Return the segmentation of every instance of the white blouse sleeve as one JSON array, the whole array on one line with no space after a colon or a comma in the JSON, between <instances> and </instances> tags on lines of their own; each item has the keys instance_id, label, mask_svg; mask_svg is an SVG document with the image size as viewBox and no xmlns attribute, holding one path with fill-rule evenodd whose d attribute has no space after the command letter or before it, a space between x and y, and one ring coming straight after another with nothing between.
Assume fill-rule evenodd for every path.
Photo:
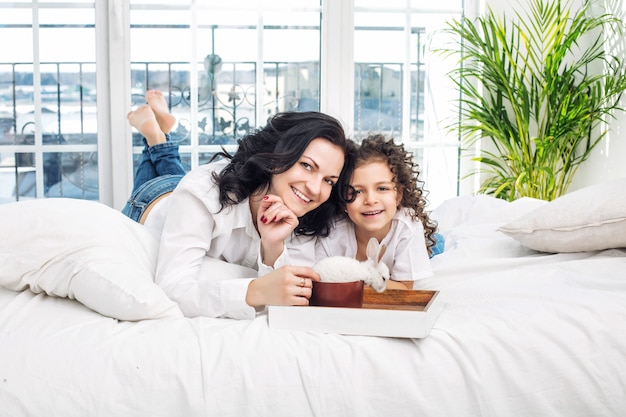
<instances>
[{"instance_id":1,"label":"white blouse sleeve","mask_svg":"<svg viewBox=\"0 0 626 417\"><path fill-rule=\"evenodd\" d=\"M289 265L304 266L312 267L315 262L315 249L316 237L312 236L305 236L301 235L297 236L293 234L285 241L285 255L284 262Z\"/></svg>"},{"instance_id":2,"label":"white blouse sleeve","mask_svg":"<svg viewBox=\"0 0 626 417\"><path fill-rule=\"evenodd\" d=\"M284 250L276 260L273 267L263 264L259 246L258 259L259 266L258 275L260 277L269 273L276 269L286 265L303 266L313 267L315 259L315 242L316 238L311 236L298 236L292 233L284 242Z\"/></svg>"},{"instance_id":3,"label":"white blouse sleeve","mask_svg":"<svg viewBox=\"0 0 626 417\"><path fill-rule=\"evenodd\" d=\"M426 246L423 226L420 220L412 221L408 218L405 222L401 222L395 230L394 236L390 236L389 246L393 246L393 250L388 254L394 257L391 260L383 259L390 265L391 279L398 281L414 281L434 275L432 269Z\"/></svg>"},{"instance_id":4,"label":"white blouse sleeve","mask_svg":"<svg viewBox=\"0 0 626 417\"><path fill-rule=\"evenodd\" d=\"M357 245L353 223L347 218L336 222L328 236L324 237L318 237L315 246L315 258L316 262L328 257L335 256L343 256L352 258L356 258L357 252Z\"/></svg>"},{"instance_id":5,"label":"white blouse sleeve","mask_svg":"<svg viewBox=\"0 0 626 417\"><path fill-rule=\"evenodd\" d=\"M184 178L170 198L170 205L161 239L156 275L156 282L170 298L177 302L185 315L189 317L202 316L216 317L247 318L255 318L256 310L245 302L248 284L258 275L256 270L206 256L211 245L215 228L215 217L206 205L208 186L195 178L187 185ZM251 243L241 241L242 245Z\"/></svg>"}]
</instances>

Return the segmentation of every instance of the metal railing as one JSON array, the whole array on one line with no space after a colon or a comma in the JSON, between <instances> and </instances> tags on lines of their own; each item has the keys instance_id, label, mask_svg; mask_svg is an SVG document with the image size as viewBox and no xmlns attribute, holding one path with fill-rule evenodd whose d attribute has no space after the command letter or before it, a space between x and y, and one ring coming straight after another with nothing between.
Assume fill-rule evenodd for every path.
<instances>
[{"instance_id":1,"label":"metal railing","mask_svg":"<svg viewBox=\"0 0 626 417\"><path fill-rule=\"evenodd\" d=\"M45 196L98 199L96 76L94 63L41 63L41 107L37 110L30 63L0 64L0 202L39 197L35 195L34 181L43 181ZM198 81L196 117L191 117L192 107L189 62L135 62L131 64L132 104L143 104L145 91L157 88L165 93L171 111L179 121L172 132L173 136L182 146L184 164L191 166L190 156L183 150L197 146L200 163L208 161L215 147L236 145L236 140L266 121L257 121L257 105L263 106L262 113L269 115L281 111L319 110L319 80L308 75L319 74L319 62L296 63L280 62L265 63L262 69L265 82L260 90L256 85L256 62L222 63L217 55L208 55ZM400 137L403 117L411 113L411 135L419 140L424 87L416 81L424 78L418 65L412 65L411 109L402 109L402 63L361 63L356 65L355 74L356 83L354 132L357 139L374 130ZM136 148L142 145L141 137L135 132L132 143ZM197 126L191 126L192 120L197 120ZM261 89L262 98L256 97Z\"/></svg>"}]
</instances>

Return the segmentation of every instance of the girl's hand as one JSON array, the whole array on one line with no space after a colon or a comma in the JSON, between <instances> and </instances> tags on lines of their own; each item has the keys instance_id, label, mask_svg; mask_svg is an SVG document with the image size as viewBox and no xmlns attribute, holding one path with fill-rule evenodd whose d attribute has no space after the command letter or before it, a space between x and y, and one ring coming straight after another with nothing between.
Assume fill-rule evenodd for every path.
<instances>
[{"instance_id":1,"label":"girl's hand","mask_svg":"<svg viewBox=\"0 0 626 417\"><path fill-rule=\"evenodd\" d=\"M414 282L412 281L400 281L388 280L386 286L387 289L401 289L403 290L407 289L412 290Z\"/></svg>"},{"instance_id":2,"label":"girl's hand","mask_svg":"<svg viewBox=\"0 0 626 417\"><path fill-rule=\"evenodd\" d=\"M261 239L261 251L263 263L267 265L272 266L283 250L285 240L297 226L299 222L297 217L283 202L281 198L275 195L266 195L261 202L257 214L257 226Z\"/></svg>"},{"instance_id":3,"label":"girl's hand","mask_svg":"<svg viewBox=\"0 0 626 417\"><path fill-rule=\"evenodd\" d=\"M246 301L249 306L256 307L270 305L308 305L312 290L312 281L320 281L319 274L311 268L302 266L284 266L250 282L246 296Z\"/></svg>"}]
</instances>

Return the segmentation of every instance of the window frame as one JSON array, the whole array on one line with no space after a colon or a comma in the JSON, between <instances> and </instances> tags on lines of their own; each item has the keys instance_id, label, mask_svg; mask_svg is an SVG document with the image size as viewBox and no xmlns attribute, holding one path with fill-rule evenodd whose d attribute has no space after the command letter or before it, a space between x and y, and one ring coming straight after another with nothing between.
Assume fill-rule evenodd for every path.
<instances>
[{"instance_id":1,"label":"window frame","mask_svg":"<svg viewBox=\"0 0 626 417\"><path fill-rule=\"evenodd\" d=\"M3 147L1 151L14 152L35 152L36 158L37 197L44 196L43 152L64 152L81 152L98 150L98 171L99 201L118 209L123 207L132 189L133 176L132 132L128 125L126 114L132 107L130 33L131 0L94 0L93 3L83 2L48 3L35 1L20 7L33 9L34 52L35 124L35 144ZM96 145L66 145L55 147L43 145L41 127L41 81L39 75L37 10L42 7L56 8L69 7L93 8L95 15L97 112L98 141ZM321 0L320 111L339 118L350 137L354 131L355 95L354 23L356 10L354 0ZM409 110L405 110L402 122L402 137L398 138L410 148L426 152L433 148L450 147L460 148L458 143L438 143L416 142L411 136ZM410 15L418 10L411 7L412 0L406 0L405 54L404 68L412 68L409 50L411 41ZM411 71L402 71L402 104L404 109L411 109ZM478 0L464 0L466 15L477 15ZM181 8L208 7L197 2L169 4L164 8ZM186 150L191 152L191 160L197 165L198 145L193 143ZM197 81L198 63L192 61L191 88ZM459 178L463 176L472 166L465 167L463 159L459 156ZM263 106L257 104L257 120L263 120ZM257 71L257 85L263 85L262 71ZM191 13L191 28L198 25ZM429 168L427 157L421 170ZM257 68L262 68L263 62L259 60ZM197 130L192 132L192 137L197 136ZM192 118L192 128L197 125ZM456 194L464 192L460 188ZM14 3L17 8L21 3Z\"/></svg>"}]
</instances>

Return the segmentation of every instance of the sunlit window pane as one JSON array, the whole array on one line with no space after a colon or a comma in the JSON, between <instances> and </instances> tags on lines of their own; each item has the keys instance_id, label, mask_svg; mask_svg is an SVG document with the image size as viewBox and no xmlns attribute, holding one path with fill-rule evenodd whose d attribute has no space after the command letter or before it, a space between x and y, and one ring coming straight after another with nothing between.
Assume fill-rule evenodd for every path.
<instances>
[{"instance_id":1,"label":"sunlit window pane","mask_svg":"<svg viewBox=\"0 0 626 417\"><path fill-rule=\"evenodd\" d=\"M184 61L188 62L191 58L191 35L189 29L190 15L188 10L155 10L131 9L130 18L132 30L130 38L131 56L131 62L179 62Z\"/></svg>"},{"instance_id":2,"label":"sunlit window pane","mask_svg":"<svg viewBox=\"0 0 626 417\"><path fill-rule=\"evenodd\" d=\"M36 180L35 169L30 162L33 158L33 154L23 153L0 153L3 162L0 166L0 204L29 199L36 198Z\"/></svg>"},{"instance_id":3,"label":"sunlit window pane","mask_svg":"<svg viewBox=\"0 0 626 417\"><path fill-rule=\"evenodd\" d=\"M449 0L435 5L422 2L412 2L409 6L405 0L394 0L382 2L369 0L355 0L355 22L354 45L355 69L355 102L354 115L355 137L361 139L373 131L381 132L406 146L413 154L422 171L421 177L432 191L431 200L436 204L455 193L458 176L458 139L445 130L446 121L452 114L450 103L455 101L454 86L446 76L450 69L440 57L431 53L432 37L450 18L459 16L462 9L462 0Z\"/></svg>"},{"instance_id":4,"label":"sunlit window pane","mask_svg":"<svg viewBox=\"0 0 626 417\"><path fill-rule=\"evenodd\" d=\"M198 30L199 38L203 40L198 43L198 56L202 58L209 54L214 53L221 57L224 62L253 62L258 59L259 51L258 32L256 26L218 27L203 26Z\"/></svg>"},{"instance_id":5,"label":"sunlit window pane","mask_svg":"<svg viewBox=\"0 0 626 417\"><path fill-rule=\"evenodd\" d=\"M319 27L311 28L286 28L269 29L264 32L264 55L265 61L299 62L308 61L319 61L320 51L320 32Z\"/></svg>"},{"instance_id":6,"label":"sunlit window pane","mask_svg":"<svg viewBox=\"0 0 626 417\"><path fill-rule=\"evenodd\" d=\"M191 161L193 165L223 146L236 147L237 140L265 122L269 115L282 111L319 110L321 9L319 0L302 0L294 1L272 0L260 4L256 1L235 1L217 5L200 1L188 7L177 1L167 6L158 2L131 1L131 80L133 92L133 105L142 104L146 90L157 89L163 92L178 122L171 137L182 145L181 150L197 156L197 161ZM143 145L137 131L133 133L133 143L136 147Z\"/></svg>"},{"instance_id":7,"label":"sunlit window pane","mask_svg":"<svg viewBox=\"0 0 626 417\"><path fill-rule=\"evenodd\" d=\"M237 139L264 123L270 115L283 111L320 110L320 91L329 91L321 87L322 52L328 45L322 45L321 24L324 19L320 0L243 0L219 1L163 0L130 0L130 36L124 38L130 45L130 100L133 108L144 103L147 89L162 90L171 111L179 121L170 134L180 145L186 169L205 162L223 146L234 150ZM96 19L96 0L0 1L0 202L48 196L76 196L80 198L98 198L98 168L106 173L111 167L98 167L96 64L97 55L95 22L108 21L113 30L126 30L116 26L120 16L104 7L98 9L107 19ZM413 150L432 188L448 196L455 193L451 186L456 180L458 142L441 128L457 92L445 77L450 63L430 51L438 40L430 36L448 20L462 13L462 0L442 0L433 5L419 0L354 0L354 86L354 118L350 135L358 139L376 130L402 140ZM132 140L135 163L143 143L140 134L133 130ZM125 118L127 109L114 108L112 118ZM332 52L342 39L328 39ZM120 72L113 73L117 83L122 81ZM435 178L445 178L446 184L434 183ZM323 86L337 90L344 86Z\"/></svg>"},{"instance_id":8,"label":"sunlit window pane","mask_svg":"<svg viewBox=\"0 0 626 417\"><path fill-rule=\"evenodd\" d=\"M44 153L44 173L50 185L46 184L46 197L60 197L93 200L98 200L98 161L96 152L90 152L86 153L78 152L65 152L61 153Z\"/></svg>"},{"instance_id":9,"label":"sunlit window pane","mask_svg":"<svg viewBox=\"0 0 626 417\"><path fill-rule=\"evenodd\" d=\"M3 27L0 31L0 167L2 173L0 201L47 197L69 197L98 200L96 76L95 3L91 1L45 2L23 4L17 1L14 8L2 8L0 19ZM7 181L7 171L13 179ZM11 192L7 193L6 181Z\"/></svg>"},{"instance_id":10,"label":"sunlit window pane","mask_svg":"<svg viewBox=\"0 0 626 417\"><path fill-rule=\"evenodd\" d=\"M355 0L355 7L363 7L371 9L378 9L401 8L406 8L406 0L386 0L382 1L378 0ZM422 0L422 5L424 1Z\"/></svg>"}]
</instances>

